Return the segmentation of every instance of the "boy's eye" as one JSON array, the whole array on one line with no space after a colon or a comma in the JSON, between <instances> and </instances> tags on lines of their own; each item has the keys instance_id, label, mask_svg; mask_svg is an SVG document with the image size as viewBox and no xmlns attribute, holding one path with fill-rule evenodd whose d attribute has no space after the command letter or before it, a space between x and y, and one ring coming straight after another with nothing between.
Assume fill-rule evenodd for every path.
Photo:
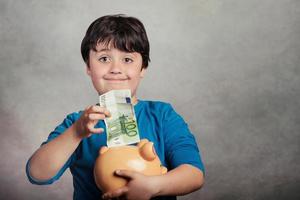
<instances>
[{"instance_id":1,"label":"boy's eye","mask_svg":"<svg viewBox=\"0 0 300 200\"><path fill-rule=\"evenodd\" d=\"M99 61L102 62L109 62L109 57L105 56L103 56L99 58Z\"/></svg>"},{"instance_id":2,"label":"boy's eye","mask_svg":"<svg viewBox=\"0 0 300 200\"><path fill-rule=\"evenodd\" d=\"M132 63L133 61L133 59L129 58L124 58L125 63Z\"/></svg>"}]
</instances>

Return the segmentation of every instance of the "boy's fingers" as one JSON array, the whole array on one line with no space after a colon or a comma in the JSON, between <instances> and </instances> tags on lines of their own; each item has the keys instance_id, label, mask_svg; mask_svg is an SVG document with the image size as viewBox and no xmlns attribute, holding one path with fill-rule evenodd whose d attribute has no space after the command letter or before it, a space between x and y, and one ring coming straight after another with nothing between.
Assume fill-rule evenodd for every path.
<instances>
[{"instance_id":1,"label":"boy's fingers","mask_svg":"<svg viewBox=\"0 0 300 200\"><path fill-rule=\"evenodd\" d=\"M86 125L86 128L89 130L87 131L92 131L90 130L94 129L95 123L88 122Z\"/></svg>"},{"instance_id":2,"label":"boy's fingers","mask_svg":"<svg viewBox=\"0 0 300 200\"><path fill-rule=\"evenodd\" d=\"M110 192L103 194L102 198L104 199L108 199L115 198L119 197L127 193L128 192L128 188L127 187L124 187L120 188L112 192Z\"/></svg>"},{"instance_id":3,"label":"boy's fingers","mask_svg":"<svg viewBox=\"0 0 300 200\"><path fill-rule=\"evenodd\" d=\"M107 117L111 117L111 113L107 110L106 109L105 114Z\"/></svg>"},{"instance_id":4,"label":"boy's fingers","mask_svg":"<svg viewBox=\"0 0 300 200\"><path fill-rule=\"evenodd\" d=\"M94 112L101 113L105 114L105 116L110 117L110 113L105 107L101 107L96 105L94 105L90 107L90 111Z\"/></svg>"},{"instance_id":5,"label":"boy's fingers","mask_svg":"<svg viewBox=\"0 0 300 200\"><path fill-rule=\"evenodd\" d=\"M100 120L105 119L105 115L103 114L93 113L92 113L88 114L89 121L90 120Z\"/></svg>"},{"instance_id":6,"label":"boy's fingers","mask_svg":"<svg viewBox=\"0 0 300 200\"><path fill-rule=\"evenodd\" d=\"M88 111L90 111L92 107L93 106L87 106L84 111L86 112L84 113L88 113Z\"/></svg>"},{"instance_id":7,"label":"boy's fingers","mask_svg":"<svg viewBox=\"0 0 300 200\"><path fill-rule=\"evenodd\" d=\"M136 172L128 170L116 170L115 173L117 176L123 177L129 179L134 179L136 176Z\"/></svg>"},{"instance_id":8,"label":"boy's fingers","mask_svg":"<svg viewBox=\"0 0 300 200\"><path fill-rule=\"evenodd\" d=\"M92 106L90 106L92 105L88 106L84 109L86 110L90 109Z\"/></svg>"},{"instance_id":9,"label":"boy's fingers","mask_svg":"<svg viewBox=\"0 0 300 200\"><path fill-rule=\"evenodd\" d=\"M91 131L91 133L100 133L104 132L104 129L102 128L93 128Z\"/></svg>"},{"instance_id":10,"label":"boy's fingers","mask_svg":"<svg viewBox=\"0 0 300 200\"><path fill-rule=\"evenodd\" d=\"M88 132L93 133L100 133L104 131L104 129L102 128L95 128L95 125L97 124L93 123L89 123L88 122L87 127Z\"/></svg>"}]
</instances>

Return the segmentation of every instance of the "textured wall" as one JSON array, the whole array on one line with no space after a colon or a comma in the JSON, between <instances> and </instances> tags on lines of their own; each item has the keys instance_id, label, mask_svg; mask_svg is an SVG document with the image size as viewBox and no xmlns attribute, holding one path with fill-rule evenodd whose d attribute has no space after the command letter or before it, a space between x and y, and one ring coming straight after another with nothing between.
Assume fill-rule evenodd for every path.
<instances>
[{"instance_id":1,"label":"textured wall","mask_svg":"<svg viewBox=\"0 0 300 200\"><path fill-rule=\"evenodd\" d=\"M300 68L300 0L214 0L164 1L159 0L143 1L138 0L122 1L73 1L69 0L55 1L31 1L1 0L0 5L0 126L1 130L0 153L0 199L72 199L72 181L69 171L60 180L51 186L37 186L29 184L25 175L25 165L27 160L56 125L62 121L66 114L79 110L97 101L97 96L85 72L79 49L81 40L87 27L94 19L106 14L124 13L140 18L144 23L148 32L151 46L151 61L147 75L142 83L138 94L141 99L155 99L171 102L179 113L186 119L197 138L207 170L206 183L203 189L179 199L223 199L300 199Z\"/></svg>"}]
</instances>

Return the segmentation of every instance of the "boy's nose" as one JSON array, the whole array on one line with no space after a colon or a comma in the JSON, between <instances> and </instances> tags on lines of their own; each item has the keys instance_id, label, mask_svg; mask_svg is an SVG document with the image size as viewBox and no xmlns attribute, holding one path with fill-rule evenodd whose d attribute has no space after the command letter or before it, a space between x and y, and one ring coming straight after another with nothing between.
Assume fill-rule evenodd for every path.
<instances>
[{"instance_id":1,"label":"boy's nose","mask_svg":"<svg viewBox=\"0 0 300 200\"><path fill-rule=\"evenodd\" d=\"M122 67L120 63L114 62L113 62L110 69L110 73L113 74L121 74L122 72L122 68L121 70Z\"/></svg>"}]
</instances>

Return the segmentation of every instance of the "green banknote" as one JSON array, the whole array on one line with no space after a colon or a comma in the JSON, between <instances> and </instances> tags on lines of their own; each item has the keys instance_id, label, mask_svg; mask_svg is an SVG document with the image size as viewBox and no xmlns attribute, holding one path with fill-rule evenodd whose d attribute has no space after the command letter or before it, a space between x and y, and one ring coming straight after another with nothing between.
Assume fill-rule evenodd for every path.
<instances>
[{"instance_id":1,"label":"green banknote","mask_svg":"<svg viewBox=\"0 0 300 200\"><path fill-rule=\"evenodd\" d=\"M99 96L99 102L101 107L105 107L111 112L111 117L105 119L104 121L106 126L107 140L107 146L109 147L126 145L136 143L140 141L138 129L137 122L133 106L131 102L131 90L112 90Z\"/></svg>"}]
</instances>

